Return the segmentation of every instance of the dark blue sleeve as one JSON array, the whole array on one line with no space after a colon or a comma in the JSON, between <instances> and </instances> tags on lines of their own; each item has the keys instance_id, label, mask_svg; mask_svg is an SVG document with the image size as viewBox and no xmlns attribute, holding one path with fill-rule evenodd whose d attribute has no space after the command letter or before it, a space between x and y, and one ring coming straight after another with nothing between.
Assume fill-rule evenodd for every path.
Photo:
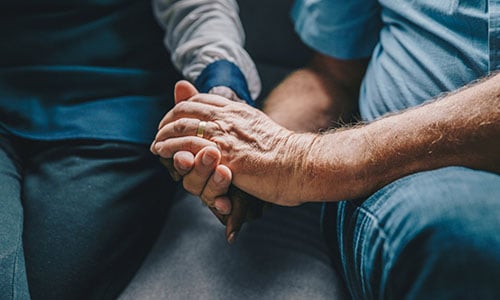
<instances>
[{"instance_id":1,"label":"dark blue sleeve","mask_svg":"<svg viewBox=\"0 0 500 300\"><path fill-rule=\"evenodd\" d=\"M201 73L195 81L195 85L200 92L207 93L212 88L218 86L225 86L232 89L238 96L248 104L255 107L255 102L251 97L245 77L239 68L234 64L226 60L218 60L208 65Z\"/></svg>"}]
</instances>

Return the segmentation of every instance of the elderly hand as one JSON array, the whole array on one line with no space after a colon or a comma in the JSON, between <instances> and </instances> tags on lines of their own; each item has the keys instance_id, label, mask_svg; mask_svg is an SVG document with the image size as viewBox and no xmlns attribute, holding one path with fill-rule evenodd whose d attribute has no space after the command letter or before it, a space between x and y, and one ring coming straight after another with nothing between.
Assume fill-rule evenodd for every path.
<instances>
[{"instance_id":1,"label":"elderly hand","mask_svg":"<svg viewBox=\"0 0 500 300\"><path fill-rule=\"evenodd\" d=\"M216 148L208 147L198 152L195 157L191 152L185 151L176 152L172 158L164 158L160 157L160 161L166 166L171 175L174 180L178 181L182 179L185 189L191 193L200 196L201 199L226 227L226 236L229 242L233 242L237 233L245 221L260 217L264 206L262 201L230 185L231 181L231 172L225 165L218 165L220 158L220 153ZM222 86L212 88L209 93L216 94L237 102L245 103L230 88ZM175 89L175 98L177 103L197 94L199 92L191 85ZM153 154L155 152L152 146Z\"/></svg>"},{"instance_id":2,"label":"elderly hand","mask_svg":"<svg viewBox=\"0 0 500 300\"><path fill-rule=\"evenodd\" d=\"M179 102L163 119L160 124L160 129L152 146L152 151L162 157L171 157L180 151L187 151L197 156L210 146L220 150L221 155L219 168L226 171L232 170L232 182L244 191L261 199L281 205L300 205L300 179L296 171L300 165L300 155L292 145L300 144L299 136L275 123L263 113L244 104L234 102L219 96L206 94L196 94L187 100ZM188 94L194 87L187 82L183 81L178 83L176 88L179 94ZM301 145L302 149L307 149L307 145ZM217 171L212 177L216 178ZM231 172L224 174L231 176Z\"/></svg>"}]
</instances>

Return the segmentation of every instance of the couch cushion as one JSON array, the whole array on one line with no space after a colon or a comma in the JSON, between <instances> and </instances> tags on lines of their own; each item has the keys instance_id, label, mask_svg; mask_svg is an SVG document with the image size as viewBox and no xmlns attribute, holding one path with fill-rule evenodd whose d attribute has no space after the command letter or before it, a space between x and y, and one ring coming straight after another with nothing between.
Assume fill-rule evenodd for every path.
<instances>
[{"instance_id":1,"label":"couch cushion","mask_svg":"<svg viewBox=\"0 0 500 300\"><path fill-rule=\"evenodd\" d=\"M312 204L291 208L276 206L267 211L261 219L245 224L234 244L230 245L225 241L224 228L197 197L182 193L173 204L162 233L154 248L131 283L120 298L121 300L136 299L299 299L345 299L345 294L339 277L332 267L330 254L325 245L319 229L320 205Z\"/></svg>"}]
</instances>

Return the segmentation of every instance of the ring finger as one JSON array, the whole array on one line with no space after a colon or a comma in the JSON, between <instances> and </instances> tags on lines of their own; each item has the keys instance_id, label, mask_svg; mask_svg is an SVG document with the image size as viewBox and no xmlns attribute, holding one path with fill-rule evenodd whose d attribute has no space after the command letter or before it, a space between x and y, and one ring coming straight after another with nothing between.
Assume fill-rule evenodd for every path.
<instances>
[{"instance_id":1,"label":"ring finger","mask_svg":"<svg viewBox=\"0 0 500 300\"><path fill-rule=\"evenodd\" d=\"M183 118L167 124L160 129L155 138L155 142L166 140L170 138L186 136L194 136L201 137L206 139L210 139L217 130L218 126L216 123L208 121L208 122L197 120L199 119Z\"/></svg>"}]
</instances>

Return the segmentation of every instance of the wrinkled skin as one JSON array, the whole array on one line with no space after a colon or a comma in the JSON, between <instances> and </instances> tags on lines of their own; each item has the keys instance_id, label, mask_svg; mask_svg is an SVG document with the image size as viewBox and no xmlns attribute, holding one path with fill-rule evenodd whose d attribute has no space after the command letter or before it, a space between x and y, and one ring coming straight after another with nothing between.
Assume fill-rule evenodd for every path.
<instances>
[{"instance_id":1,"label":"wrinkled skin","mask_svg":"<svg viewBox=\"0 0 500 300\"><path fill-rule=\"evenodd\" d=\"M192 153L188 151L179 151L175 153L170 157L160 157L160 161L168 170L173 179L176 181L182 180L186 190L194 195L198 195L214 214L226 227L226 236L229 242L233 242L237 234L244 222L260 217L265 203L250 195L231 185L232 175L230 170L225 165L219 165L221 153L218 149L212 147L208 147L196 153ZM189 85L183 86L182 82L180 88L176 87L175 97L177 103L198 94L195 88ZM219 95L236 102L244 103L231 89L222 86L213 88L210 93ZM158 154L152 146L152 152ZM213 181L217 178L217 182Z\"/></svg>"},{"instance_id":2,"label":"wrinkled skin","mask_svg":"<svg viewBox=\"0 0 500 300\"><path fill-rule=\"evenodd\" d=\"M234 102L219 96L204 94L197 94L184 101L180 101L164 118L160 124L160 129L152 146L152 151L162 157L171 157L179 151L188 151L196 155L203 149L207 147L213 147L219 150L221 154L220 164L229 168L234 175L232 182L240 189L261 199L282 205L299 205L299 186L295 182L293 172L296 166L287 162L298 160L288 160L287 155L297 157L292 145L296 144L296 136L290 131L278 125L260 111L243 104ZM196 137L198 125L201 120L207 121L204 138ZM293 179L284 184L280 178ZM207 197L208 206L212 204L211 199ZM177 85L190 85L186 81Z\"/></svg>"}]
</instances>

